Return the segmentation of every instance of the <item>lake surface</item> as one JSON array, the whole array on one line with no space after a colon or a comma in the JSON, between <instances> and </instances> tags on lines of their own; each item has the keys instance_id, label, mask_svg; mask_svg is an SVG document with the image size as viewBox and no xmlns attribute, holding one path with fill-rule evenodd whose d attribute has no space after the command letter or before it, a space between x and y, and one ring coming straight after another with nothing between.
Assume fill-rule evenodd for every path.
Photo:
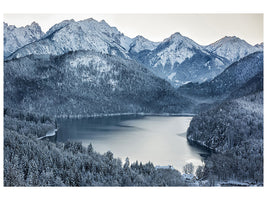
<instances>
[{"instance_id":1,"label":"lake surface","mask_svg":"<svg viewBox=\"0 0 267 200\"><path fill-rule=\"evenodd\" d=\"M124 163L125 157L129 157L131 163L137 161L144 163L151 161L155 165L165 166L170 165L182 172L183 166L187 163L192 162L195 166L202 165L202 158L200 154L208 153L203 150L189 145L186 139L186 132L192 118L193 117L169 116L141 116L133 115L131 116L122 116L104 117L80 119L59 119L58 122L60 128L57 134L57 141L61 142L70 141L81 141L84 146L88 146L91 142L96 152L104 153L109 150L114 153L114 157L120 157Z\"/></svg>"}]
</instances>

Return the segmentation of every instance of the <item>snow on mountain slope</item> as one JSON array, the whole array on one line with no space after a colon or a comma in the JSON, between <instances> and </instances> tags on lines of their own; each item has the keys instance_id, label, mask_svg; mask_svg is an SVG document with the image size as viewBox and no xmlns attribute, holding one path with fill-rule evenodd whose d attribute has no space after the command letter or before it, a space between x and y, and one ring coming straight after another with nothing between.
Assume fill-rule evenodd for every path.
<instances>
[{"instance_id":1,"label":"snow on mountain slope","mask_svg":"<svg viewBox=\"0 0 267 200\"><path fill-rule=\"evenodd\" d=\"M225 37L214 43L205 47L198 44L189 38L183 36L179 33L175 33L170 37L161 42L156 48L149 51L141 52L133 57L141 62L146 64L155 74L167 80L175 86L180 86L189 82L200 83L213 79L232 63L248 55L257 51L263 51L263 44L253 46L247 43L247 42L236 37Z\"/></svg>"},{"instance_id":2,"label":"snow on mountain slope","mask_svg":"<svg viewBox=\"0 0 267 200\"><path fill-rule=\"evenodd\" d=\"M263 129L263 91L250 95L224 102L210 109L206 110L202 112L198 115L193 118L190 124L187 134L187 138L189 141L218 152L225 152L235 148L241 149L245 145L241 142L247 141L248 142L252 142L251 147L258 144L262 147ZM259 154L259 151L255 151L254 153ZM250 146L246 146L247 149Z\"/></svg>"},{"instance_id":3,"label":"snow on mountain slope","mask_svg":"<svg viewBox=\"0 0 267 200\"><path fill-rule=\"evenodd\" d=\"M263 51L264 50L264 46L263 42L259 44L257 44L253 47L255 47L259 50L257 51Z\"/></svg>"},{"instance_id":4,"label":"snow on mountain slope","mask_svg":"<svg viewBox=\"0 0 267 200\"><path fill-rule=\"evenodd\" d=\"M189 38L183 36L179 33L175 33L166 39L159 45L155 51L156 53L157 51L156 55L159 60L151 60L150 64L151 64L155 67L160 66L164 66L168 63L169 64L170 63L173 67L174 63L176 63L180 64L181 63L186 59L190 58L195 54L194 50L197 49L201 50L203 48L202 47Z\"/></svg>"},{"instance_id":5,"label":"snow on mountain slope","mask_svg":"<svg viewBox=\"0 0 267 200\"><path fill-rule=\"evenodd\" d=\"M179 33L175 33L170 37L166 39L162 42L154 49L145 51L141 51L136 54L132 54L132 57L140 62L145 64L149 68L157 75L167 80L175 86L179 86L184 84L187 82L202 82L214 78L218 73L222 72L225 67L228 63L228 60L219 56L212 54L205 50L205 48L187 37L183 36Z\"/></svg>"},{"instance_id":6,"label":"snow on mountain slope","mask_svg":"<svg viewBox=\"0 0 267 200\"><path fill-rule=\"evenodd\" d=\"M192 84L185 85L179 88L181 92L196 96L209 97L222 97L226 98L233 92L245 84L255 76L263 77L263 52L255 52L235 62L228 67L220 74L210 81L207 81L201 84ZM254 87L257 88L259 87Z\"/></svg>"},{"instance_id":7,"label":"snow on mountain slope","mask_svg":"<svg viewBox=\"0 0 267 200\"><path fill-rule=\"evenodd\" d=\"M192 102L186 98L180 96L168 82L156 76L143 66L132 60L123 59L123 58L92 51L84 51L69 52L63 55L56 56L32 55L5 61L4 66L5 79L4 84L5 102L5 106L15 108L19 110L27 110L33 112L40 112L49 115L85 115L97 113L124 113L147 112L153 112L157 113L164 112L188 112L192 106Z\"/></svg>"},{"instance_id":8,"label":"snow on mountain slope","mask_svg":"<svg viewBox=\"0 0 267 200\"><path fill-rule=\"evenodd\" d=\"M130 47L129 52L134 53L138 53L145 50L152 50L156 48L159 43L160 42L153 42L147 39L142 36L139 35L134 38L133 39L131 45L130 43Z\"/></svg>"},{"instance_id":9,"label":"snow on mountain slope","mask_svg":"<svg viewBox=\"0 0 267 200\"><path fill-rule=\"evenodd\" d=\"M44 34L42 31L40 26L35 22L34 22L30 25L28 25L24 27L21 27L17 28L17 27L13 25L9 25L6 23L4 23L4 57L7 57L18 49L26 45L35 41L39 40Z\"/></svg>"},{"instance_id":10,"label":"snow on mountain slope","mask_svg":"<svg viewBox=\"0 0 267 200\"><path fill-rule=\"evenodd\" d=\"M206 47L207 50L218 55L226 58L230 61L233 62L238 60L243 57L254 52L261 50L261 48L256 47L249 44L245 41L240 39L240 38L234 36L232 37L227 36L219 40L214 43L207 46Z\"/></svg>"},{"instance_id":11,"label":"snow on mountain slope","mask_svg":"<svg viewBox=\"0 0 267 200\"><path fill-rule=\"evenodd\" d=\"M226 94L230 92L244 84L253 77L259 73L263 73L263 53L261 52L255 52L243 58L229 66L226 70L219 75L209 83L209 86L213 88L211 89L213 94Z\"/></svg>"},{"instance_id":12,"label":"snow on mountain slope","mask_svg":"<svg viewBox=\"0 0 267 200\"><path fill-rule=\"evenodd\" d=\"M71 23L72 23L76 22L72 19L70 20L65 20L59 23L54 25L45 33L44 38L50 35L63 28Z\"/></svg>"},{"instance_id":13,"label":"snow on mountain slope","mask_svg":"<svg viewBox=\"0 0 267 200\"><path fill-rule=\"evenodd\" d=\"M111 27L103 20L99 22L91 18L82 21L66 20L53 26L40 40L36 41L35 40L18 50L6 59L23 57L31 54L40 55L62 55L70 51L89 50L95 51L100 53L119 56L128 59L133 59L144 65L158 76L167 80L174 86L180 86L189 82L200 83L211 80L223 71L231 63L253 52L263 50L263 44L252 46L244 41L236 37L226 37L212 44L205 47L198 44L189 38L183 36L179 33L175 33L168 38L161 42L152 42L141 36L138 36L132 39L124 35L115 27ZM8 44L4 51L9 51L8 46L13 46ZM9 32L5 30L5 36ZM14 40L16 42L16 37Z\"/></svg>"},{"instance_id":14,"label":"snow on mountain slope","mask_svg":"<svg viewBox=\"0 0 267 200\"><path fill-rule=\"evenodd\" d=\"M42 39L36 42L30 44L21 49L14 53L11 57L17 58L32 54L39 55L60 55L66 53L70 51L85 50L93 50L102 53L114 55L118 55L124 58L130 58L127 54L127 50L128 46L131 42L131 39L125 36L121 33L115 27L111 27L104 21L98 22L92 18L76 22L73 20L66 20L60 23L53 26L45 35Z\"/></svg>"}]
</instances>

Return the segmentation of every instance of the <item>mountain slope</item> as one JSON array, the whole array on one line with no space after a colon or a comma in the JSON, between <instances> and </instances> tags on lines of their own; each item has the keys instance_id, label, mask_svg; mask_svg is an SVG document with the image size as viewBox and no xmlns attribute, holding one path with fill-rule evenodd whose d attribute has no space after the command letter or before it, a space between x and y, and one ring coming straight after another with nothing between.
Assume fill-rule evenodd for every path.
<instances>
[{"instance_id":1,"label":"mountain slope","mask_svg":"<svg viewBox=\"0 0 267 200\"><path fill-rule=\"evenodd\" d=\"M91 51L79 51L77 52L72 52L59 56L40 56L34 55L7 61L4 64L4 72L5 82L4 80L5 107L11 107L32 112L40 112L49 115L85 115L105 113L146 112L189 112L189 108L193 104L187 99L182 97L173 89L169 83L155 76L145 68L133 61Z\"/></svg>"},{"instance_id":2,"label":"mountain slope","mask_svg":"<svg viewBox=\"0 0 267 200\"><path fill-rule=\"evenodd\" d=\"M212 79L223 71L230 63L243 57L250 53L263 49L263 44L252 46L237 37L225 37L214 43L205 47L198 44L189 38L183 36L179 33L175 33L168 38L161 42L153 42L148 40L141 36L138 36L132 39L124 35L115 28L110 26L103 20L99 22L93 19L87 19L81 21L67 20L55 25L39 40L35 40L10 55L8 59L18 58L33 54L36 55L62 55L71 51L85 50L89 50L107 54L119 56L127 59L131 58L144 65L156 75L167 80L174 86L180 86L189 82L201 83Z\"/></svg>"},{"instance_id":3,"label":"mountain slope","mask_svg":"<svg viewBox=\"0 0 267 200\"><path fill-rule=\"evenodd\" d=\"M264 73L260 72L257 74L249 80L239 88L235 90L229 95L228 99L234 99L249 95L255 93L262 91L263 91L263 74Z\"/></svg>"},{"instance_id":4,"label":"mountain slope","mask_svg":"<svg viewBox=\"0 0 267 200\"><path fill-rule=\"evenodd\" d=\"M189 141L195 142L199 144L207 147L218 152L224 152L231 149L238 145L243 141L251 139L262 139L263 134L263 95L262 91L257 93L256 93L243 97L224 102L216 107L200 113L198 116L194 117L192 121L188 130L187 137Z\"/></svg>"},{"instance_id":5,"label":"mountain slope","mask_svg":"<svg viewBox=\"0 0 267 200\"><path fill-rule=\"evenodd\" d=\"M264 50L264 46L263 42L259 44L257 44L253 47L255 47L259 50L257 51L263 51Z\"/></svg>"},{"instance_id":6,"label":"mountain slope","mask_svg":"<svg viewBox=\"0 0 267 200\"><path fill-rule=\"evenodd\" d=\"M207 50L222 57L227 58L230 62L234 62L248 55L257 51L261 50L261 47L259 46L253 46L249 44L245 41L240 39L240 38L233 36L234 37L225 36L225 37L207 46L206 47Z\"/></svg>"},{"instance_id":7,"label":"mountain slope","mask_svg":"<svg viewBox=\"0 0 267 200\"><path fill-rule=\"evenodd\" d=\"M226 181L233 180L242 182L263 185L263 91L262 91L239 98L225 101L221 104L202 112L193 118L188 129L187 138L190 143L196 144L214 151L218 153L212 155L205 160L205 167L204 172L206 177L217 177L217 181Z\"/></svg>"},{"instance_id":8,"label":"mountain slope","mask_svg":"<svg viewBox=\"0 0 267 200\"><path fill-rule=\"evenodd\" d=\"M263 52L256 52L247 56L232 64L219 75L212 80L213 81L208 81L201 84L188 84L183 86L178 89L180 92L195 96L206 97L214 97L221 98L221 97L225 98L228 96L234 91L239 88L244 84L255 76L259 74L263 74Z\"/></svg>"},{"instance_id":9,"label":"mountain slope","mask_svg":"<svg viewBox=\"0 0 267 200\"><path fill-rule=\"evenodd\" d=\"M227 64L229 63L227 59L218 56L207 51L201 46L196 43L192 40L188 38L183 36L179 33L175 33L170 37L166 39L158 45L155 49L143 51L133 54L132 53L132 57L137 60L141 63L143 63L157 75L167 80L175 86L179 86L188 82L202 82L213 78L224 69Z\"/></svg>"},{"instance_id":10,"label":"mountain slope","mask_svg":"<svg viewBox=\"0 0 267 200\"><path fill-rule=\"evenodd\" d=\"M222 74L215 78L219 83L212 94L218 95L221 100L207 106L198 113L198 115L194 116L187 131L187 140L191 143L199 145L217 153L212 155L205 160L204 174L203 177L217 181L222 182L234 180L243 183L249 183L253 185L263 185L263 92L263 54L258 52L248 56L235 63L225 70ZM223 76L225 82L220 81ZM228 74L229 79L225 78Z\"/></svg>"},{"instance_id":11,"label":"mountain slope","mask_svg":"<svg viewBox=\"0 0 267 200\"><path fill-rule=\"evenodd\" d=\"M158 46L159 42L154 42L150 41L142 36L135 36L137 37L133 38L129 48L129 52L132 54L135 54L141 52L141 51L150 50L150 51L154 49Z\"/></svg>"},{"instance_id":12,"label":"mountain slope","mask_svg":"<svg viewBox=\"0 0 267 200\"><path fill-rule=\"evenodd\" d=\"M44 34L41 29L41 27L36 23L34 22L30 25L28 25L24 27L21 27L17 28L17 27L13 25L9 25L6 23L4 23L4 57L7 57L18 49L26 45L35 41L39 40Z\"/></svg>"}]
</instances>

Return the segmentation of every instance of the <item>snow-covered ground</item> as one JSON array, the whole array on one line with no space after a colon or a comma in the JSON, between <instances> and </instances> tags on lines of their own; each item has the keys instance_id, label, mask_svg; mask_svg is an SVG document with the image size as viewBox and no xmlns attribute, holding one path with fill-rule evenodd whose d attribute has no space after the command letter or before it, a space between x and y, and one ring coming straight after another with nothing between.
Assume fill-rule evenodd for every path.
<instances>
[{"instance_id":1,"label":"snow-covered ground","mask_svg":"<svg viewBox=\"0 0 267 200\"><path fill-rule=\"evenodd\" d=\"M39 140L43 139L47 137L55 136L58 129L55 129L48 131L45 136L40 137L38 138Z\"/></svg>"}]
</instances>

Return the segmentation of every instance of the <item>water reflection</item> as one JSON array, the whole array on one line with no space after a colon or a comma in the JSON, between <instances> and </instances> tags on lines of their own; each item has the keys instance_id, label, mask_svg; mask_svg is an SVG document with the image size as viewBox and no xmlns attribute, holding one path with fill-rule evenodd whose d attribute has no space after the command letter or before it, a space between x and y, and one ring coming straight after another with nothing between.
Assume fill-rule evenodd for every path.
<instances>
[{"instance_id":1,"label":"water reflection","mask_svg":"<svg viewBox=\"0 0 267 200\"><path fill-rule=\"evenodd\" d=\"M59 120L59 124L60 128L58 132L57 139L58 141L63 142L68 140L73 141L81 141L86 146L92 143L95 150L101 153L103 153L109 150L113 152L115 157L119 157L123 160L127 157L129 157L131 162L138 160L144 163L150 161L154 163L154 165L173 165L174 168L181 170L186 163L191 162L196 166L202 164L201 158L200 154L205 154L205 150L190 146L187 142L185 134L191 120L191 117L163 116L116 116L114 117L91 118L83 119L63 119Z\"/></svg>"}]
</instances>

